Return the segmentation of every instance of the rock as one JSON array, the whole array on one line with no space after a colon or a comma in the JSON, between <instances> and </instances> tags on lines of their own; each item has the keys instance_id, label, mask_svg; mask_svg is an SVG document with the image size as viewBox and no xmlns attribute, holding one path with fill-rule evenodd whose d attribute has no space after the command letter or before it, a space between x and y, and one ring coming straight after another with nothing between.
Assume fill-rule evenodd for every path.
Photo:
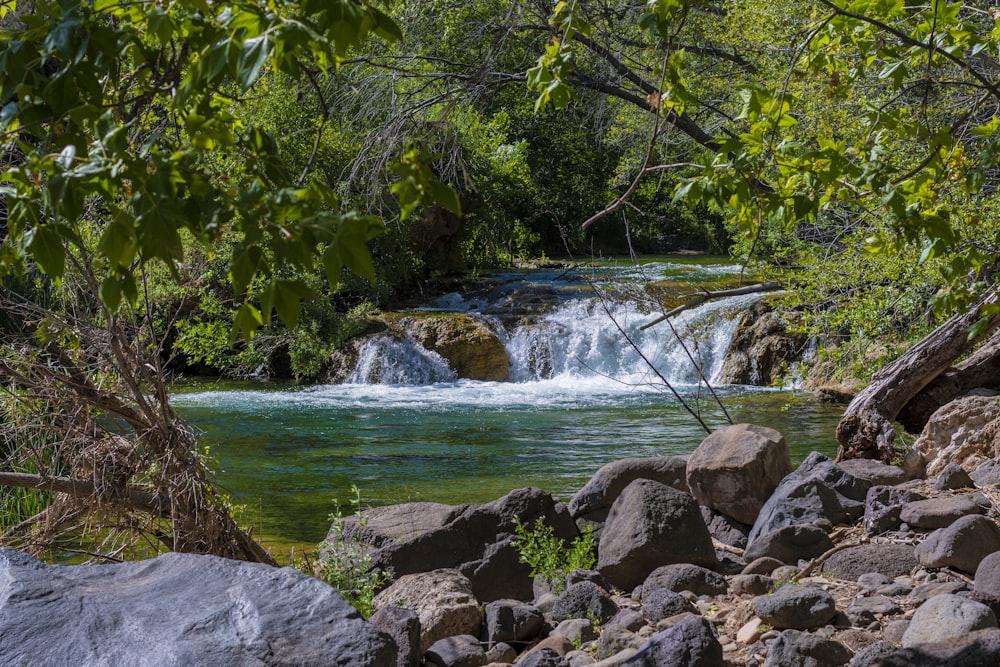
<instances>
[{"instance_id":1,"label":"rock","mask_svg":"<svg viewBox=\"0 0 1000 667\"><path fill-rule=\"evenodd\" d=\"M722 543L742 549L746 547L750 526L741 523L723 514L705 506L699 506L703 518L712 537Z\"/></svg>"},{"instance_id":2,"label":"rock","mask_svg":"<svg viewBox=\"0 0 1000 667\"><path fill-rule=\"evenodd\" d=\"M984 488L998 484L1000 484L1000 460L994 458L984 462L969 474L971 478L978 487Z\"/></svg>"},{"instance_id":3,"label":"rock","mask_svg":"<svg viewBox=\"0 0 1000 667\"><path fill-rule=\"evenodd\" d=\"M903 483L908 479L904 470L898 466L886 464L873 459L857 458L841 461L836 465L855 478L864 480L875 486L884 485L893 486Z\"/></svg>"},{"instance_id":4,"label":"rock","mask_svg":"<svg viewBox=\"0 0 1000 667\"><path fill-rule=\"evenodd\" d=\"M485 620L486 638L490 647L498 643L523 642L537 637L541 632L545 623L543 614L537 607L515 600L498 600L488 603L485 607Z\"/></svg>"},{"instance_id":5,"label":"rock","mask_svg":"<svg viewBox=\"0 0 1000 667\"><path fill-rule=\"evenodd\" d=\"M968 473L960 466L954 463L950 463L945 466L940 473L935 481L934 486L935 490L955 490L967 488L973 488L975 485Z\"/></svg>"},{"instance_id":6,"label":"rock","mask_svg":"<svg viewBox=\"0 0 1000 667\"><path fill-rule=\"evenodd\" d=\"M522 660L530 654L539 651L547 650L555 653L560 656L565 656L568 652L572 651L574 647L567 637L560 635L550 635L533 646L523 654Z\"/></svg>"},{"instance_id":7,"label":"rock","mask_svg":"<svg viewBox=\"0 0 1000 667\"><path fill-rule=\"evenodd\" d=\"M792 525L781 527L769 533L760 536L744 551L744 557L749 560L765 557L773 558L789 564L796 563L801 559L809 559L821 555L834 546L825 529L810 525Z\"/></svg>"},{"instance_id":8,"label":"rock","mask_svg":"<svg viewBox=\"0 0 1000 667\"><path fill-rule=\"evenodd\" d=\"M864 510L863 500L870 486L868 482L854 478L837 466L826 456L813 451L800 465L798 469L783 479L762 509L750 532L748 549L752 549L755 541L763 536L786 526L809 524L813 525L847 523L852 523L861 516Z\"/></svg>"},{"instance_id":9,"label":"rock","mask_svg":"<svg viewBox=\"0 0 1000 667\"><path fill-rule=\"evenodd\" d=\"M661 667L667 665L681 667L718 667L723 662L723 651L709 621L702 616L689 616L670 628L657 633L640 645L636 654L622 663L622 667Z\"/></svg>"},{"instance_id":10,"label":"rock","mask_svg":"<svg viewBox=\"0 0 1000 667\"><path fill-rule=\"evenodd\" d=\"M172 552L146 561L90 566L46 565L26 554L10 549L0 549L0 665L239 665L248 664L389 667L396 665L396 646L391 638L368 623L331 586L291 568L278 568L216 557Z\"/></svg>"},{"instance_id":11,"label":"rock","mask_svg":"<svg viewBox=\"0 0 1000 667\"><path fill-rule=\"evenodd\" d=\"M872 667L990 667L1000 664L1000 630L988 629L970 633L964 636L943 641L916 645L898 650L872 663Z\"/></svg>"},{"instance_id":12,"label":"rock","mask_svg":"<svg viewBox=\"0 0 1000 667\"><path fill-rule=\"evenodd\" d=\"M580 534L566 507L547 493L535 488L525 488L513 491L498 500L481 505L455 507L422 502L372 508L346 520L343 539L333 528L326 539L334 544L341 539L357 540L371 547L373 566L399 576L438 569L458 569L467 577L477 598L484 602L500 599L530 600L534 598L529 566L519 561L519 554L511 543L516 532L515 517L530 527L539 517L552 528L555 536L569 541Z\"/></svg>"},{"instance_id":13,"label":"rock","mask_svg":"<svg viewBox=\"0 0 1000 667\"><path fill-rule=\"evenodd\" d=\"M826 667L841 667L849 662L853 654L851 650L836 641L801 631L790 629L782 632L771 646L764 667L790 667L795 666Z\"/></svg>"},{"instance_id":14,"label":"rock","mask_svg":"<svg viewBox=\"0 0 1000 667\"><path fill-rule=\"evenodd\" d=\"M602 575L597 570L585 570L577 568L566 576L565 583L567 587L575 583L582 581L589 581L596 584L604 590L610 593L612 588Z\"/></svg>"},{"instance_id":15,"label":"rock","mask_svg":"<svg viewBox=\"0 0 1000 667\"><path fill-rule=\"evenodd\" d=\"M973 590L978 593L993 598L1000 598L1000 550L989 554L982 559L975 571L974 580L974 586Z\"/></svg>"},{"instance_id":16,"label":"rock","mask_svg":"<svg viewBox=\"0 0 1000 667\"><path fill-rule=\"evenodd\" d=\"M695 613L696 608L688 599L679 593L666 589L655 589L643 598L642 613L645 618L654 624L665 618L686 612Z\"/></svg>"},{"instance_id":17,"label":"rock","mask_svg":"<svg viewBox=\"0 0 1000 667\"><path fill-rule=\"evenodd\" d=\"M560 635L566 638L575 645L579 645L598 639L598 634L593 623L590 619L573 618L562 621L551 631L550 635ZM615 622L613 618L611 622Z\"/></svg>"},{"instance_id":18,"label":"rock","mask_svg":"<svg viewBox=\"0 0 1000 667\"><path fill-rule=\"evenodd\" d=\"M888 486L872 486L866 495L864 515L862 525L867 535L875 535L900 528L901 514L903 506L909 503L926 500L926 497L911 490Z\"/></svg>"},{"instance_id":19,"label":"rock","mask_svg":"<svg viewBox=\"0 0 1000 667\"><path fill-rule=\"evenodd\" d=\"M600 660L606 659L618 654L625 650L632 648L637 648L643 641L637 634L617 624L609 624L601 631L596 648L596 657Z\"/></svg>"},{"instance_id":20,"label":"rock","mask_svg":"<svg viewBox=\"0 0 1000 667\"><path fill-rule=\"evenodd\" d=\"M890 598L881 596L855 598L844 613L855 627L865 627L876 620L878 616L893 615L899 614L902 610L900 606Z\"/></svg>"},{"instance_id":21,"label":"rock","mask_svg":"<svg viewBox=\"0 0 1000 667\"><path fill-rule=\"evenodd\" d=\"M960 518L946 528L938 529L915 548L914 553L918 561L926 567L952 567L970 573L975 573L980 563L987 555L1000 550L1000 527L992 520L977 513Z\"/></svg>"},{"instance_id":22,"label":"rock","mask_svg":"<svg viewBox=\"0 0 1000 667\"><path fill-rule=\"evenodd\" d=\"M569 503L569 511L574 518L584 518L588 520L603 523L610 508L621 493L629 484L637 479L650 479L684 492L688 492L686 477L686 456L662 456L664 457L630 458L612 462L601 467L587 483L573 495Z\"/></svg>"},{"instance_id":23,"label":"rock","mask_svg":"<svg viewBox=\"0 0 1000 667\"><path fill-rule=\"evenodd\" d=\"M878 572L867 572L857 577L856 580L860 591L864 594L869 594L891 583L891 579L886 575ZM830 573L835 577L838 575Z\"/></svg>"},{"instance_id":24,"label":"rock","mask_svg":"<svg viewBox=\"0 0 1000 667\"><path fill-rule=\"evenodd\" d=\"M738 321L723 364L716 382L720 384L746 384L760 386L771 386L780 382L787 372L790 365L800 360L806 340L803 335L789 333L786 319L795 315L790 311L781 312L773 311L766 301L761 300L745 311Z\"/></svg>"},{"instance_id":25,"label":"rock","mask_svg":"<svg viewBox=\"0 0 1000 667\"><path fill-rule=\"evenodd\" d=\"M490 647L486 653L488 665L496 663L512 663L517 659L518 653L516 649L508 644L501 642Z\"/></svg>"},{"instance_id":26,"label":"rock","mask_svg":"<svg viewBox=\"0 0 1000 667\"><path fill-rule=\"evenodd\" d=\"M458 377L472 380L504 382L510 380L510 364L504 344L486 321L470 314L460 313L436 314L408 315L400 319L395 326L417 341L425 348L438 354L446 360Z\"/></svg>"},{"instance_id":27,"label":"rock","mask_svg":"<svg viewBox=\"0 0 1000 667\"><path fill-rule=\"evenodd\" d=\"M789 450L783 436L773 429L747 424L736 424L719 429L707 436L687 459L687 482L691 493L700 504L715 510L744 524L752 525L764 504L784 477L792 472Z\"/></svg>"},{"instance_id":28,"label":"rock","mask_svg":"<svg viewBox=\"0 0 1000 667\"><path fill-rule=\"evenodd\" d=\"M835 579L856 581L861 575L869 573L878 573L890 578L907 575L918 565L912 545L897 543L864 543L838 551L826 559L824 566Z\"/></svg>"},{"instance_id":29,"label":"rock","mask_svg":"<svg viewBox=\"0 0 1000 667\"><path fill-rule=\"evenodd\" d=\"M756 574L769 575L777 568L786 565L781 560L769 557L761 557L753 560L746 565L740 574Z\"/></svg>"},{"instance_id":30,"label":"rock","mask_svg":"<svg viewBox=\"0 0 1000 667\"><path fill-rule=\"evenodd\" d=\"M922 602L933 597L940 595L957 593L966 591L968 587L963 581L935 581L928 583L919 585L906 596L912 601Z\"/></svg>"},{"instance_id":31,"label":"rock","mask_svg":"<svg viewBox=\"0 0 1000 667\"><path fill-rule=\"evenodd\" d=\"M822 626L831 621L837 612L833 597L825 591L814 587L789 585L778 589L775 593L757 598L753 603L754 613L766 623L778 629L792 629L805 630Z\"/></svg>"},{"instance_id":32,"label":"rock","mask_svg":"<svg viewBox=\"0 0 1000 667\"><path fill-rule=\"evenodd\" d=\"M754 596L766 594L771 588L773 584L772 578L765 575L753 574L747 575L741 574L732 577L730 581L730 590L734 595L747 596Z\"/></svg>"},{"instance_id":33,"label":"rock","mask_svg":"<svg viewBox=\"0 0 1000 667\"><path fill-rule=\"evenodd\" d=\"M403 576L377 595L372 602L377 610L390 606L402 607L415 611L419 616L421 632L421 651L425 651L438 640L447 637L464 634L478 636L481 625L479 603L472 593L468 579L457 570L443 569L430 572Z\"/></svg>"},{"instance_id":34,"label":"rock","mask_svg":"<svg viewBox=\"0 0 1000 667\"><path fill-rule=\"evenodd\" d=\"M651 572L642 585L642 598L646 597L653 591L657 589L667 589L675 592L688 591L698 596L704 595L713 596L724 594L727 589L727 583L725 577L713 571L703 567L686 563L679 563L660 567Z\"/></svg>"},{"instance_id":35,"label":"rock","mask_svg":"<svg viewBox=\"0 0 1000 667\"><path fill-rule=\"evenodd\" d=\"M397 648L396 667L420 667L422 656L420 641L420 626L418 614L412 610L389 606L379 610L368 620L371 624L391 637L395 641Z\"/></svg>"},{"instance_id":36,"label":"rock","mask_svg":"<svg viewBox=\"0 0 1000 667\"><path fill-rule=\"evenodd\" d=\"M571 667L570 662L562 655L551 649L544 648L539 650L535 650L528 653L517 663L519 667Z\"/></svg>"},{"instance_id":37,"label":"rock","mask_svg":"<svg viewBox=\"0 0 1000 667\"><path fill-rule=\"evenodd\" d=\"M571 618L590 618L601 624L605 623L615 616L619 608L605 591L592 582L584 581L573 584L567 588L558 598L551 613L552 620L559 621Z\"/></svg>"},{"instance_id":38,"label":"rock","mask_svg":"<svg viewBox=\"0 0 1000 667\"><path fill-rule=\"evenodd\" d=\"M689 563L712 568L718 563L710 536L694 499L689 495L652 480L638 479L628 485L612 506L599 543L598 552L598 569L611 584L625 590L630 590L642 582L657 566L675 563Z\"/></svg>"},{"instance_id":39,"label":"rock","mask_svg":"<svg viewBox=\"0 0 1000 667\"><path fill-rule=\"evenodd\" d=\"M970 514L982 514L983 510L969 495L959 495L955 496L945 496L907 503L902 507L900 517L902 521L913 527L928 529L936 529L945 527L950 525L960 518Z\"/></svg>"},{"instance_id":40,"label":"rock","mask_svg":"<svg viewBox=\"0 0 1000 667\"><path fill-rule=\"evenodd\" d=\"M610 622L610 623L619 625L632 632L636 632L646 625L646 621L640 612L634 609L625 607L619 610L615 617Z\"/></svg>"},{"instance_id":41,"label":"rock","mask_svg":"<svg viewBox=\"0 0 1000 667\"><path fill-rule=\"evenodd\" d=\"M945 594L932 597L917 608L902 639L903 648L919 644L942 641L963 636L974 631L998 627L997 619L993 612L985 605L953 594Z\"/></svg>"},{"instance_id":42,"label":"rock","mask_svg":"<svg viewBox=\"0 0 1000 667\"><path fill-rule=\"evenodd\" d=\"M878 641L858 651L852 658L848 664L848 667L869 667L874 664L880 659L891 654L897 650L898 646L886 641Z\"/></svg>"},{"instance_id":43,"label":"rock","mask_svg":"<svg viewBox=\"0 0 1000 667\"><path fill-rule=\"evenodd\" d=\"M467 635L458 635L440 639L427 649L425 656L426 662L437 667L481 667L487 664L486 652L475 636Z\"/></svg>"},{"instance_id":44,"label":"rock","mask_svg":"<svg viewBox=\"0 0 1000 667\"><path fill-rule=\"evenodd\" d=\"M1000 417L1000 407L991 391L989 395L968 395L946 404L933 413L913 447L924 464L927 477L936 476L951 462L973 471L984 460L996 457L1000 451L995 451L996 443L992 442L986 425ZM984 457L980 451L987 452Z\"/></svg>"}]
</instances>

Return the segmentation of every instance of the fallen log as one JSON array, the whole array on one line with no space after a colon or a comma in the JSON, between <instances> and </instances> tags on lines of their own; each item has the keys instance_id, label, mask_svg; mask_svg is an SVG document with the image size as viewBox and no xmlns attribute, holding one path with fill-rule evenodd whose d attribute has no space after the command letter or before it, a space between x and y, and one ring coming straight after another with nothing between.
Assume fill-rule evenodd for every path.
<instances>
[{"instance_id":1,"label":"fallen log","mask_svg":"<svg viewBox=\"0 0 1000 667\"><path fill-rule=\"evenodd\" d=\"M990 290L966 312L954 316L942 324L901 356L875 374L870 384L852 400L837 427L836 434L840 446L836 461L853 458L868 458L891 462L895 454L893 443L896 436L894 421L906 405L921 391L950 367L954 361L992 333L1000 322L1000 314L991 315L986 326L974 339L969 337L970 328L981 319L983 307L997 302L997 292Z\"/></svg>"}]
</instances>

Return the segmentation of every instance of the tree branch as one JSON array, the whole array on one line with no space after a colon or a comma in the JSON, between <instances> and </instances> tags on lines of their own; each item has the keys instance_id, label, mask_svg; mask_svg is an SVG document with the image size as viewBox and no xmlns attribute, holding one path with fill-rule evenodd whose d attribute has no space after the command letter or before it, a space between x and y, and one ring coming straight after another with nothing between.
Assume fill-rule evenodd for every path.
<instances>
[{"instance_id":1,"label":"tree branch","mask_svg":"<svg viewBox=\"0 0 1000 667\"><path fill-rule=\"evenodd\" d=\"M704 291L683 304L673 309L640 327L640 330L645 330L680 313L700 305L710 300L727 297L770 292L785 289L783 285L777 281L771 281L754 285L726 290L710 291Z\"/></svg>"}]
</instances>

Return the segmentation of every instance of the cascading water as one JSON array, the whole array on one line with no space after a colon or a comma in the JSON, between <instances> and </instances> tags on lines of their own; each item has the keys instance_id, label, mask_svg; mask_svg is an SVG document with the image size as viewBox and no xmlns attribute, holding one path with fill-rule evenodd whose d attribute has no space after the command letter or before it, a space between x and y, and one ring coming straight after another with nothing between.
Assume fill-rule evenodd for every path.
<instances>
[{"instance_id":1,"label":"cascading water","mask_svg":"<svg viewBox=\"0 0 1000 667\"><path fill-rule=\"evenodd\" d=\"M204 433L203 441L219 461L219 481L237 502L259 510L258 529L269 537L315 544L326 534L333 499L348 502L352 484L361 488L366 505L419 500L456 504L491 501L517 487L538 486L565 500L603 464L624 457L690 453L706 435L617 329L620 325L648 359L713 429L727 423L719 407L707 399L697 371L666 321L644 331L639 328L654 317L653 308L641 305L645 292L635 286L653 279L685 293L714 288L740 270L729 262L700 259L609 269L600 278L604 303L585 280L566 281L563 270L497 277L491 288L475 296L450 295L428 305L431 310L473 312L488 322L506 346L511 368L511 382L485 382L457 379L444 360L404 334L383 334L365 341L348 383L302 387L283 385L217 383L178 387L172 399L181 415ZM795 460L814 449L832 454L837 448L833 435L840 408L758 387L716 387L734 420L766 424L784 433ZM750 296L707 303L669 320L710 380L718 374L738 316L755 298ZM631 290L642 298L621 296Z\"/></svg>"}]
</instances>

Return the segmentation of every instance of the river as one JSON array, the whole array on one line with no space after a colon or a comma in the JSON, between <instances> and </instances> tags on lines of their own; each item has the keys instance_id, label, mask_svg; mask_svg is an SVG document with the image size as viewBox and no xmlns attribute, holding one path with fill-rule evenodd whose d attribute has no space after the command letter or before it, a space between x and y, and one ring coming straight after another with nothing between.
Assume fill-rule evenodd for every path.
<instances>
[{"instance_id":1,"label":"river","mask_svg":"<svg viewBox=\"0 0 1000 667\"><path fill-rule=\"evenodd\" d=\"M725 260L665 258L639 266L608 264L569 281L561 270L498 274L488 290L469 296L447 295L425 305L424 309L489 313L527 284L555 291L555 306L539 320L512 330L500 327L511 363L511 383L456 380L423 348L369 349L369 357L391 359L396 371L369 378L360 369L352 383L301 387L267 383L190 382L178 387L172 399L180 414L201 430L215 460L219 485L248 510L256 532L274 543L316 543L325 536L335 499L345 502L356 484L366 505L422 500L454 504L488 502L519 486L538 486L566 500L603 464L625 457L690 453L706 433L664 383L665 379L711 429L724 425L727 419L668 327L638 328L656 315L640 288L652 279L690 290L734 278L740 268ZM835 453L834 427L844 408L820 403L795 390L723 385L715 389L734 422L754 422L783 432L796 462L813 450ZM705 377L717 374L738 314L756 297L741 297L708 304L683 314L675 324L689 351L695 349ZM625 333L642 352L645 362L626 340Z\"/></svg>"}]
</instances>

